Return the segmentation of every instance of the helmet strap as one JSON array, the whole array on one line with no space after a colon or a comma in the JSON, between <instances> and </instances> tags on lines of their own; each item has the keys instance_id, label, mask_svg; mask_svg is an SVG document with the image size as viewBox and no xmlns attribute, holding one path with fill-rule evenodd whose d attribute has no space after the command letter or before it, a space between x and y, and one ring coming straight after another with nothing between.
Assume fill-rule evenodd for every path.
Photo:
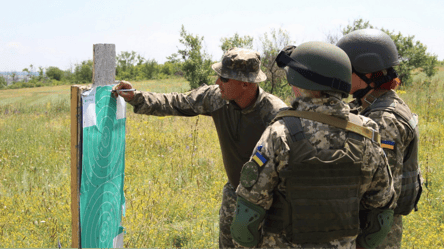
<instances>
[{"instance_id":1,"label":"helmet strap","mask_svg":"<svg viewBox=\"0 0 444 249\"><path fill-rule=\"evenodd\" d=\"M349 83L337 78L327 77L310 70L306 66L299 62L289 56L289 50L282 50L277 56L275 60L276 64L281 68L286 66L293 70L297 72L303 77L320 85L326 86L337 90L342 91L347 93L350 92L351 86ZM294 48L290 48L292 52L295 47Z\"/></svg>"},{"instance_id":2,"label":"helmet strap","mask_svg":"<svg viewBox=\"0 0 444 249\"><path fill-rule=\"evenodd\" d=\"M367 78L365 74L358 72L353 68L352 69L353 73L354 73L367 84L367 87L363 89L358 90L353 93L353 97L357 100L360 105L362 105L361 99L365 96L367 95L367 94L370 90L379 88L381 85L392 80L393 79L398 77L398 75L396 71L391 67L392 68L387 69L386 74L380 77L379 77L372 79ZM374 83L375 87L371 87L370 83Z\"/></svg>"},{"instance_id":3,"label":"helmet strap","mask_svg":"<svg viewBox=\"0 0 444 249\"><path fill-rule=\"evenodd\" d=\"M365 74L358 72L353 68L352 67L352 72L354 73L362 80L367 84L367 87L363 89L360 89L354 92L353 94L353 98L357 99L359 105L362 105L361 99L371 90L374 89L370 84L373 82L371 79L367 78Z\"/></svg>"}]
</instances>

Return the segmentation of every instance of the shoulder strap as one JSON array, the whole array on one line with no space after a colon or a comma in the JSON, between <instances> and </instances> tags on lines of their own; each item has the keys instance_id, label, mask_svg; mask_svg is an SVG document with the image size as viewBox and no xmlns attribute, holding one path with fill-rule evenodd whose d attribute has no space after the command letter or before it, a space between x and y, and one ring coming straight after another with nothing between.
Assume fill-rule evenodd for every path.
<instances>
[{"instance_id":1,"label":"shoulder strap","mask_svg":"<svg viewBox=\"0 0 444 249\"><path fill-rule=\"evenodd\" d=\"M305 137L300 119L300 118L295 117L291 116L286 116L282 118L284 122L290 133L291 138L293 142L296 142L306 138Z\"/></svg>"},{"instance_id":2,"label":"shoulder strap","mask_svg":"<svg viewBox=\"0 0 444 249\"><path fill-rule=\"evenodd\" d=\"M417 115L412 113L408 106L404 104L402 104L392 99L387 99L389 100L378 101L380 102L375 103L367 108L362 114L366 116L369 112L384 110L383 111L391 112L397 115L403 119L410 127L413 131L415 129L418 123L418 119Z\"/></svg>"},{"instance_id":3,"label":"shoulder strap","mask_svg":"<svg viewBox=\"0 0 444 249\"><path fill-rule=\"evenodd\" d=\"M373 105L378 98L384 94L390 91L391 90L381 89L375 89L372 93L368 94L363 100L365 101L362 101L362 107L364 111L368 106L369 106Z\"/></svg>"},{"instance_id":4,"label":"shoulder strap","mask_svg":"<svg viewBox=\"0 0 444 249\"><path fill-rule=\"evenodd\" d=\"M379 133L370 128L367 128L357 124L348 121L344 119L338 118L333 116L320 113L301 111L286 110L281 112L279 112L274 119L290 116L298 117L308 119L319 122L323 123L339 128L359 134L372 140L376 142L380 145L381 141Z\"/></svg>"}]
</instances>

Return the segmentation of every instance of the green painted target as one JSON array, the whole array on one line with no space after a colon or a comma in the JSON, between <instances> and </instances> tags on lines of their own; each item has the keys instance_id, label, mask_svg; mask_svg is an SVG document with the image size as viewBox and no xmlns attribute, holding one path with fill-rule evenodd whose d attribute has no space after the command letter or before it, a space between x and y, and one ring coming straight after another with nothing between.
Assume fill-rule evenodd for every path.
<instances>
[{"instance_id":1,"label":"green painted target","mask_svg":"<svg viewBox=\"0 0 444 249\"><path fill-rule=\"evenodd\" d=\"M84 94L82 99L83 107L83 133L82 166L80 194L80 211L81 243L82 247L108 248L115 247L118 235L122 233L121 218L124 211L124 198L123 194L124 176L125 132L125 102L120 98L116 100L110 93L112 86L99 86Z\"/></svg>"}]
</instances>

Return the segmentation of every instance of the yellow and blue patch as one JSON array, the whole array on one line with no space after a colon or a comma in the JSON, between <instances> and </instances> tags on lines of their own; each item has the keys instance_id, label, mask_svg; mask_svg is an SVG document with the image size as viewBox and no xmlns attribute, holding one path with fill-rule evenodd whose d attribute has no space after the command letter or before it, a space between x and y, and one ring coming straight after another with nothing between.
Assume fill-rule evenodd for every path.
<instances>
[{"instance_id":1,"label":"yellow and blue patch","mask_svg":"<svg viewBox=\"0 0 444 249\"><path fill-rule=\"evenodd\" d=\"M262 145L261 145L257 148L258 150L254 155L252 158L261 168L267 161L267 159L259 152L262 148Z\"/></svg>"},{"instance_id":2,"label":"yellow and blue patch","mask_svg":"<svg viewBox=\"0 0 444 249\"><path fill-rule=\"evenodd\" d=\"M381 143L381 147L384 148L394 150L395 143L394 141L382 140Z\"/></svg>"}]
</instances>

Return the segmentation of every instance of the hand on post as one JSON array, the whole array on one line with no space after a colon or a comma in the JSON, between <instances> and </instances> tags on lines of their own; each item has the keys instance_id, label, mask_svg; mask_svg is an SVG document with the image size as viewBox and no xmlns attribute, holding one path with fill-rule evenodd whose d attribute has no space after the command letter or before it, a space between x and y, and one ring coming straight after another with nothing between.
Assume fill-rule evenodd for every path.
<instances>
[{"instance_id":1,"label":"hand on post","mask_svg":"<svg viewBox=\"0 0 444 249\"><path fill-rule=\"evenodd\" d=\"M118 94L119 95L125 99L125 101L131 101L134 97L134 91L122 92L124 91L118 91L121 89L131 89L133 88L131 83L127 81L120 81L120 83L113 87L112 92L113 92L113 96L117 98Z\"/></svg>"}]
</instances>

